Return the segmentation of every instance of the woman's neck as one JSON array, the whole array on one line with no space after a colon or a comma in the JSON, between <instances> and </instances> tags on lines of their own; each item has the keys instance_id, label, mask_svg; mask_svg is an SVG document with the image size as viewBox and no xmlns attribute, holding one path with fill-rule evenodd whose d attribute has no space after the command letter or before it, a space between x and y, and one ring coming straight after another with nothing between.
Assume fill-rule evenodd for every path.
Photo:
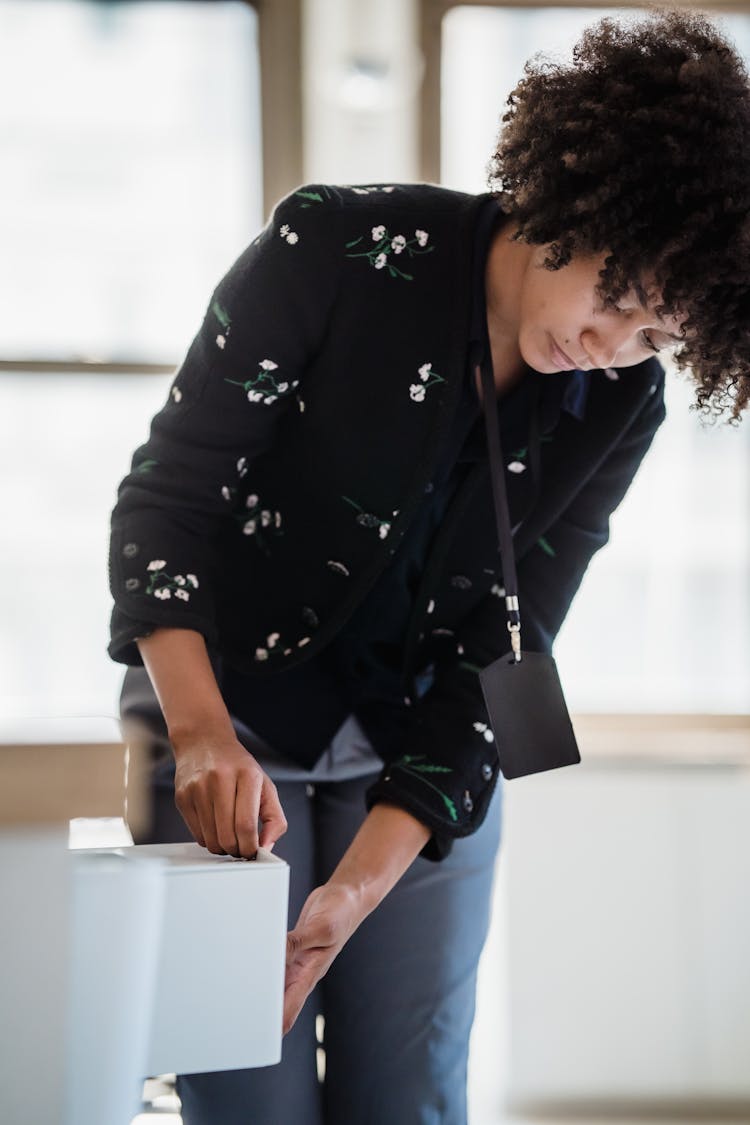
<instances>
[{"instance_id":1,"label":"woman's neck","mask_svg":"<svg viewBox=\"0 0 750 1125\"><path fill-rule=\"evenodd\" d=\"M534 248L526 243L510 240L516 228L509 219L494 232L488 253L485 271L485 289L488 332L493 363L496 390L499 398L521 379L526 368L519 347L518 338L524 277ZM477 386L481 397L481 386Z\"/></svg>"}]
</instances>

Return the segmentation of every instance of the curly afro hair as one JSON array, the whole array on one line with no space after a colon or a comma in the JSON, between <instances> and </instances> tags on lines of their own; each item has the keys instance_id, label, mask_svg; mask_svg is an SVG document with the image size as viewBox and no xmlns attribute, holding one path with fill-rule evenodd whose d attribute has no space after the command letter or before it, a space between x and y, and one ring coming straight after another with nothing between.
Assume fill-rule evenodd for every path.
<instances>
[{"instance_id":1,"label":"curly afro hair","mask_svg":"<svg viewBox=\"0 0 750 1125\"><path fill-rule=\"evenodd\" d=\"M709 416L728 414L735 421L750 399L750 88L745 67L732 45L704 16L683 11L658 11L636 20L603 19L584 33L568 65L537 55L526 64L523 78L509 96L495 153L488 166L488 186L517 225L514 237L530 244L551 244L545 266L559 270L575 254L607 254L598 290L605 305L615 305L627 292L659 294L658 314L684 316L683 337L674 356L677 367L688 370L696 384L696 407Z\"/></svg>"}]
</instances>

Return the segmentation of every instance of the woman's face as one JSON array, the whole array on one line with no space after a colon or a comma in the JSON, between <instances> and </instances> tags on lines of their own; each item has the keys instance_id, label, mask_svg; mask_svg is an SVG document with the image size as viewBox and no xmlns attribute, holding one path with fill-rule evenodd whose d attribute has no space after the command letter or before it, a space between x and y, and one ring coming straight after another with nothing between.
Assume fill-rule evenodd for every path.
<instances>
[{"instance_id":1,"label":"woman's face","mask_svg":"<svg viewBox=\"0 0 750 1125\"><path fill-rule=\"evenodd\" d=\"M606 254L595 257L574 257L568 265L556 271L547 270L542 264L548 247L533 247L523 274L519 297L518 346L525 362L539 372L550 373L576 368L587 369L635 365L660 351L673 348L678 341L682 318L659 319L653 310L658 300L652 298L643 307L635 293L628 293L615 308L605 308L596 290Z\"/></svg>"}]
</instances>

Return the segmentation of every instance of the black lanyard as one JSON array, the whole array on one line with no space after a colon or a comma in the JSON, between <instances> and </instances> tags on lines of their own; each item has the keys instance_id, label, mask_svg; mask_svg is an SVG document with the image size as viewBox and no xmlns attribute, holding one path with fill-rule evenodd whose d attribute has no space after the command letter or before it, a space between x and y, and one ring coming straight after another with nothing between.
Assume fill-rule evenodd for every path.
<instances>
[{"instance_id":1,"label":"black lanyard","mask_svg":"<svg viewBox=\"0 0 750 1125\"><path fill-rule=\"evenodd\" d=\"M503 456L498 423L496 391L492 362L489 350L485 349L480 363L475 364L475 373L480 375L482 384L482 400L486 426L490 470L507 613L507 625L510 635L512 651L517 663L522 659L520 628L521 624L517 577L510 517L505 481ZM532 399L531 418L529 436L529 462L533 480L535 502L540 486L540 450L538 414L538 399L539 385L537 381Z\"/></svg>"}]
</instances>

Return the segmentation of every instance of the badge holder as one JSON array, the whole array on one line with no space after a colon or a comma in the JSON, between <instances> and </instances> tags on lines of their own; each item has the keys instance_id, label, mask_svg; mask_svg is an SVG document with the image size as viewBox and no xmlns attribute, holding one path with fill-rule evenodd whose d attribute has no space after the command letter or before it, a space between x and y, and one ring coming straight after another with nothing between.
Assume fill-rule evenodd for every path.
<instances>
[{"instance_id":1,"label":"badge holder","mask_svg":"<svg viewBox=\"0 0 750 1125\"><path fill-rule=\"evenodd\" d=\"M518 587L497 414L489 405L497 401L491 364L484 363L475 369L481 375L490 467L510 637L512 649L481 671L479 677L498 753L500 768L505 778L510 779L580 763L580 756L554 658L550 654L522 651ZM530 447L535 479L538 486L538 436L534 432Z\"/></svg>"}]
</instances>

